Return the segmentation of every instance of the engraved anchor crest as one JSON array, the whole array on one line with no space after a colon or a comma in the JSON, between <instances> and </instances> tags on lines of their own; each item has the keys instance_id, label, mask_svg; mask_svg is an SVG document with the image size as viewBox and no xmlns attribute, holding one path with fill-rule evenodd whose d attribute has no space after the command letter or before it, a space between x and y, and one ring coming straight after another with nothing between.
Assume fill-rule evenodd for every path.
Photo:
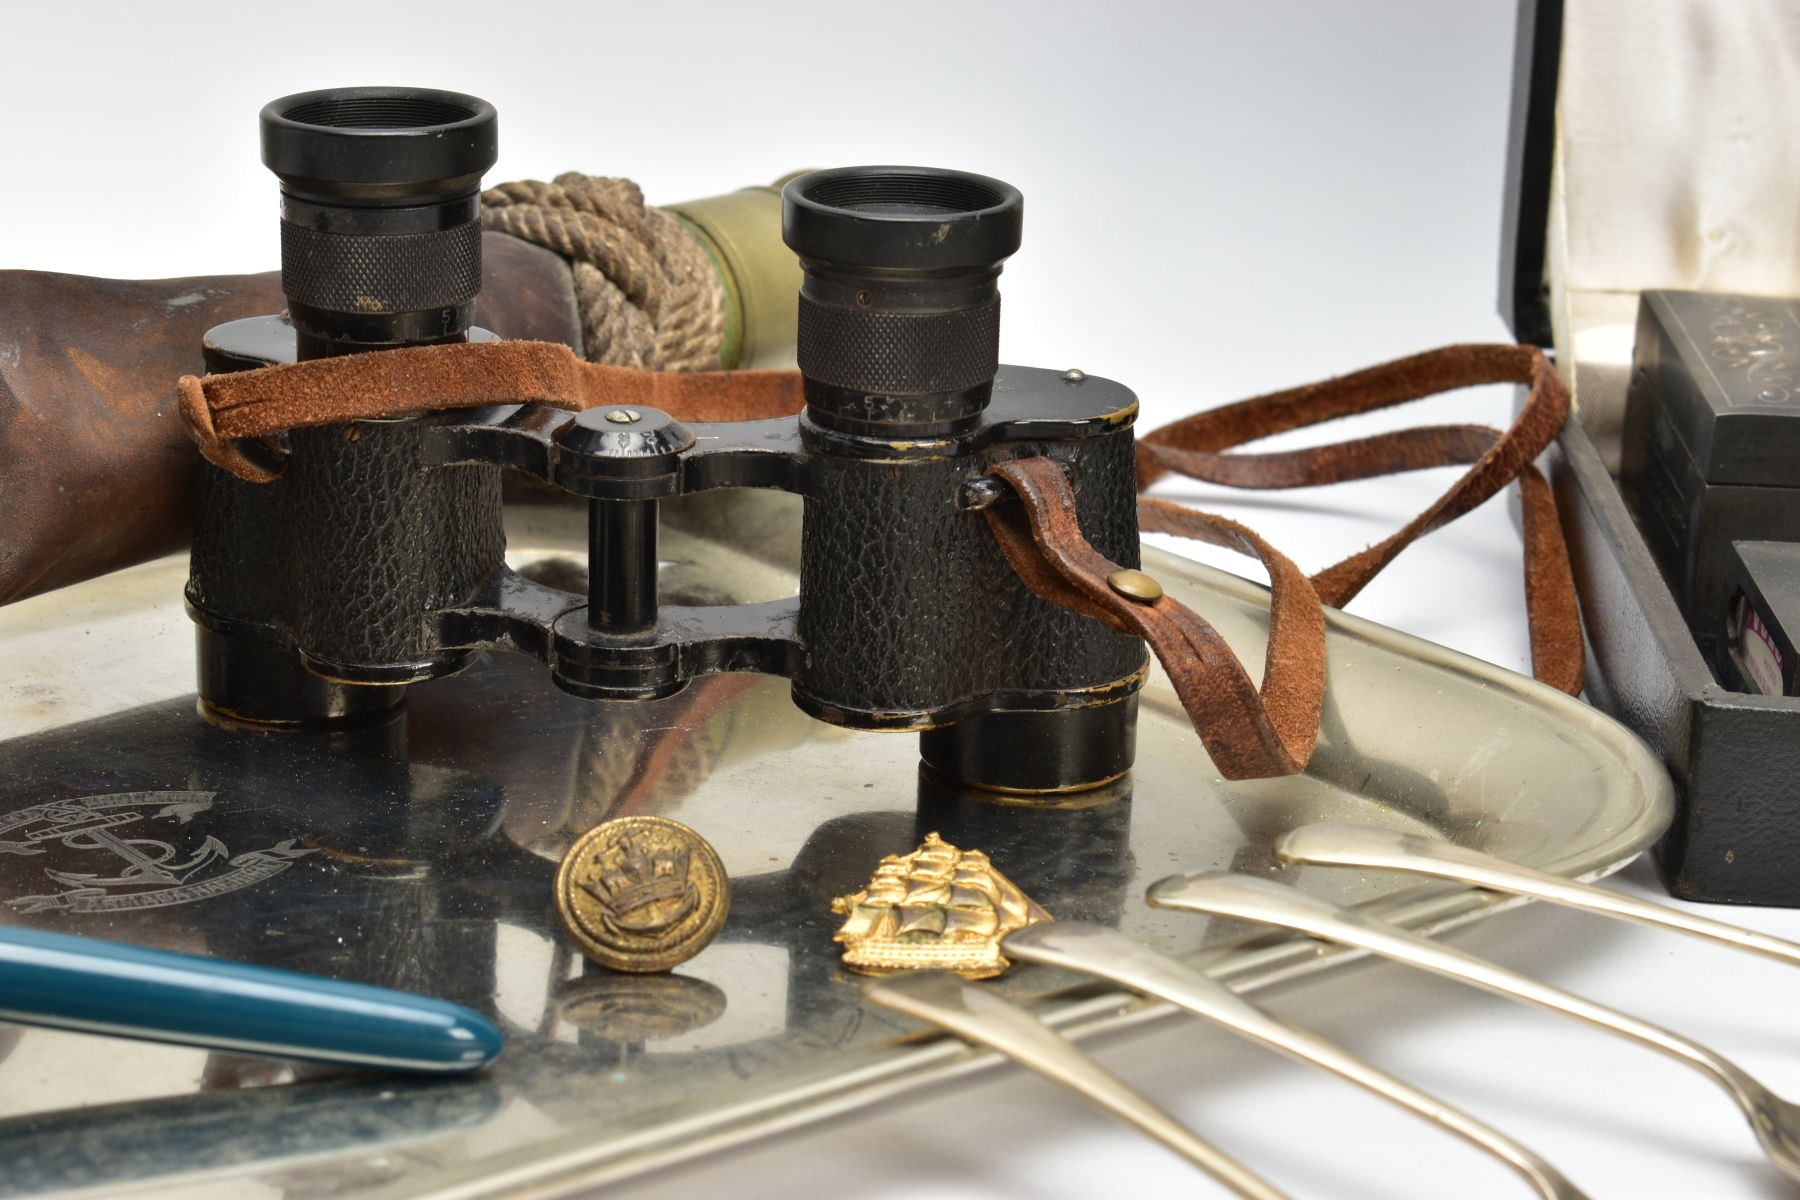
<instances>
[{"instance_id":1,"label":"engraved anchor crest","mask_svg":"<svg viewBox=\"0 0 1800 1200\"><path fill-rule=\"evenodd\" d=\"M55 881L73 887L141 886L154 883L181 884L210 863L229 857L229 850L218 838L208 835L198 852L180 863L174 862L178 850L170 843L146 838L120 838L100 828L71 834L62 838L62 844L68 848L110 851L128 864L119 875L105 877L95 874L46 869L45 875Z\"/></svg>"},{"instance_id":2,"label":"engraved anchor crest","mask_svg":"<svg viewBox=\"0 0 1800 1200\"><path fill-rule=\"evenodd\" d=\"M278 874L309 849L294 847L294 839L233 857L221 839L207 834L198 849L184 857L174 843L157 838L128 836L121 827L146 819L146 809L160 801L149 819L184 824L213 805L212 792L137 792L53 801L0 815L0 853L35 857L52 847L106 853L124 865L114 875L46 867L42 875L69 891L12 898L6 904L22 912L64 909L79 912L156 907L187 902L232 891Z\"/></svg>"}]
</instances>

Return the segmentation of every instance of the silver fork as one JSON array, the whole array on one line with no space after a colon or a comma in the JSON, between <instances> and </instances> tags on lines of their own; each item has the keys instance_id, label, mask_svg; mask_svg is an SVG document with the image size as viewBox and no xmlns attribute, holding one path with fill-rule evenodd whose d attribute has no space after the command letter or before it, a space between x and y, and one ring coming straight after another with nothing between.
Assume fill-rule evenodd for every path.
<instances>
[{"instance_id":1,"label":"silver fork","mask_svg":"<svg viewBox=\"0 0 1800 1200\"><path fill-rule=\"evenodd\" d=\"M1585 1194L1533 1152L1488 1125L1382 1071L1319 1035L1287 1024L1195 970L1143 946L1115 930L1080 922L1055 922L1026 927L1008 936L1002 946L1007 957L1060 967L1107 980L1135 992L1157 997L1290 1057L1331 1072L1410 1111L1485 1150L1517 1172L1546 1200L1584 1200Z\"/></svg>"},{"instance_id":2,"label":"silver fork","mask_svg":"<svg viewBox=\"0 0 1800 1200\"><path fill-rule=\"evenodd\" d=\"M868 1002L937 1026L967 1041L992 1049L1070 1090L1125 1121L1177 1153L1245 1200L1287 1200L1284 1194L1231 1157L1192 1133L1168 1114L1104 1069L1022 1008L951 974L923 972L866 981L861 991Z\"/></svg>"},{"instance_id":3,"label":"silver fork","mask_svg":"<svg viewBox=\"0 0 1800 1200\"><path fill-rule=\"evenodd\" d=\"M1749 1121L1767 1158L1792 1179L1800 1182L1800 1108L1783 1099L1729 1060L1682 1036L1365 915L1342 908L1275 881L1219 872L1165 878L1152 886L1146 898L1153 906L1199 912L1293 929L1321 939L1361 948L1483 989L1573 1017L1659 1051L1708 1075L1732 1097Z\"/></svg>"},{"instance_id":4,"label":"silver fork","mask_svg":"<svg viewBox=\"0 0 1800 1200\"><path fill-rule=\"evenodd\" d=\"M1366 867L1411 872L1467 883L1485 889L1528 896L1593 913L1692 935L1790 964L1800 966L1800 944L1642 900L1510 862L1482 852L1415 834L1335 822L1320 822L1301 827L1283 836L1274 846L1277 856L1289 862Z\"/></svg>"}]
</instances>

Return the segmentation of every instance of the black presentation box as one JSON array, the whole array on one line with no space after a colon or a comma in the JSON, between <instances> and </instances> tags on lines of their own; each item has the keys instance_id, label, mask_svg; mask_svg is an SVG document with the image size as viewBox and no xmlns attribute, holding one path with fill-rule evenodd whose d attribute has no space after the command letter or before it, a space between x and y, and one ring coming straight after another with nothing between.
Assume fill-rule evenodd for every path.
<instances>
[{"instance_id":1,"label":"black presentation box","mask_svg":"<svg viewBox=\"0 0 1800 1200\"><path fill-rule=\"evenodd\" d=\"M1800 698L1738 691L1745 678L1736 670L1713 671L1708 656L1728 634L1737 542L1800 540L1800 457L1787 453L1797 422L1770 406L1733 406L1722 389L1737 384L1702 370L1681 373L1700 381L1694 394L1666 402L1658 450L1620 463L1618 424L1590 410L1583 388L1600 404L1657 381L1637 372L1579 361L1570 313L1612 305L1637 318L1636 366L1651 369L1667 355L1687 354L1699 367L1712 347L1681 342L1684 316L1710 321L1744 298L1685 294L1682 279L1652 280L1654 265L1627 262L1617 289L1593 283L1593 263L1581 264L1592 294L1570 300L1571 243L1593 234L1593 226L1567 221L1568 188L1577 185L1566 159L1569 130L1559 130L1558 100L1576 0L1520 0L1501 270L1501 310L1519 340L1556 349L1559 368L1575 387L1577 410L1547 461L1575 565L1588 641L1588 698L1650 742L1663 756L1678 786L1678 812L1657 853L1672 894L1684 899L1800 907ZM1696 562L1694 590L1678 597L1671 589L1652 546L1671 553L1695 521L1710 521L1709 562ZM1609 469L1610 458L1637 487L1651 470L1667 471L1664 511L1638 522ZM1684 67L1718 89L1731 87L1730 65L1695 58ZM1692 23L1676 55L1723 53ZM1796 153L1792 134L1762 149L1778 158ZM1702 248L1731 244L1713 227L1699 233ZM1661 5L1625 12L1624 19L1653 18ZM1671 163L1672 195L1680 195L1682 163ZM1731 93L1702 88L1682 94L1697 99ZM1767 309L1791 310L1784 296L1770 295ZM1600 5L1579 13L1589 34ZM1630 115L1630 100L1614 96L1612 108ZM1627 118L1618 136L1637 135ZM1793 35L1783 28L1763 31L1769 37Z\"/></svg>"},{"instance_id":2,"label":"black presentation box","mask_svg":"<svg viewBox=\"0 0 1800 1200\"><path fill-rule=\"evenodd\" d=\"M1625 411L1618 480L1621 492L1704 656L1724 679L1735 589L1729 577L1735 541L1800 542L1800 339L1800 301L1679 291L1645 291L1641 297Z\"/></svg>"}]
</instances>

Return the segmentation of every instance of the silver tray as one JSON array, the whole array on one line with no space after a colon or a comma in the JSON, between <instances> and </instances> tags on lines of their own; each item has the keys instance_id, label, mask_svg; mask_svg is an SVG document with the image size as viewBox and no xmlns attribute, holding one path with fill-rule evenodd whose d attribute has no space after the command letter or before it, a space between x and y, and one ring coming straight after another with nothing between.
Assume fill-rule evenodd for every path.
<instances>
[{"instance_id":1,"label":"silver tray","mask_svg":"<svg viewBox=\"0 0 1800 1200\"><path fill-rule=\"evenodd\" d=\"M1104 921L1250 989L1348 960L1311 943L1146 908L1144 886L1173 871L1220 867L1273 875L1430 932L1503 908L1493 895L1340 869L1280 867L1269 847L1287 828L1327 817L1429 832L1561 873L1590 879L1622 866L1661 833L1671 814L1671 783L1648 750L1609 718L1525 678L1350 616L1330 615L1329 686L1321 744L1306 776L1242 784L1220 780L1161 677L1144 693L1138 767L1125 784L1056 808L995 803L921 775L913 737L847 731L803 717L778 679L721 676L649 705L597 706L558 693L537 663L491 654L459 676L414 688L403 718L381 729L331 737L220 729L195 712L191 632L180 602L186 560L169 559L0 610L0 842L31 833L43 855L0 854L0 920L281 966L441 995L495 1015L509 1036L505 1054L478 1079L419 1082L0 1024L0 1196L172 1194L257 1182L285 1197L560 1196L989 1066L993 1059L864 1007L838 959L829 900L860 885L881 855L910 850L930 831L982 851L1056 917ZM667 814L696 828L715 845L733 879L732 915L718 941L671 976L619 977L588 966L558 934L549 885L562 850L595 822L631 811ZM685 603L748 602L792 594L797 562L798 503L774 493L734 493L665 504L662 592ZM1266 591L1241 579L1149 549L1145 566L1258 665L1266 633ZM1079 1036L1145 1021L1166 1011L1047 969L1019 968L992 984ZM581 511L531 502L509 512L513 565L554 582L580 587ZM158 882L126 882L115 850L78 832L83 812L105 814L111 835L158 864Z\"/></svg>"}]
</instances>

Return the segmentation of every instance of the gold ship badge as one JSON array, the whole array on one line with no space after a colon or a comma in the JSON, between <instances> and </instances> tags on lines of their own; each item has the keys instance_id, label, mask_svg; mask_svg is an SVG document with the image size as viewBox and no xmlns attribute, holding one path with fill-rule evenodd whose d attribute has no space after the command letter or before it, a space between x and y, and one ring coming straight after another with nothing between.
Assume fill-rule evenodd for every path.
<instances>
[{"instance_id":1,"label":"gold ship badge","mask_svg":"<svg viewBox=\"0 0 1800 1200\"><path fill-rule=\"evenodd\" d=\"M1054 919L997 870L981 851L962 851L931 832L920 847L908 855L883 857L866 889L833 900L832 910L848 917L834 938L846 945L842 961L853 971L875 975L921 970L949 970L971 980L1000 975L1012 965L1001 953L1000 940L1013 930Z\"/></svg>"}]
</instances>

